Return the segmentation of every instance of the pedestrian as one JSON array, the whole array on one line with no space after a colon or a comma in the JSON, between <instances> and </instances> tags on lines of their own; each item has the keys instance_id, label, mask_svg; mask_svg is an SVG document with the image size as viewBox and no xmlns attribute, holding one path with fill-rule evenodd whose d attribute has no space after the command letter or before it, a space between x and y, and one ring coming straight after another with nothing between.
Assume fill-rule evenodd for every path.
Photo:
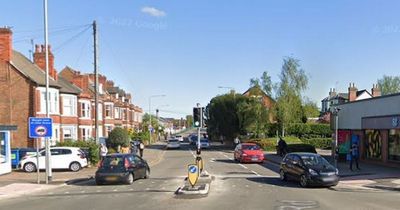
<instances>
[{"instance_id":1,"label":"pedestrian","mask_svg":"<svg viewBox=\"0 0 400 210\"><path fill-rule=\"evenodd\" d=\"M279 137L278 146L278 154L281 156L285 155L287 152L287 143L281 138L283 137Z\"/></svg>"},{"instance_id":2,"label":"pedestrian","mask_svg":"<svg viewBox=\"0 0 400 210\"><path fill-rule=\"evenodd\" d=\"M240 145L240 140L237 136L234 140L235 148L239 143Z\"/></svg>"},{"instance_id":3,"label":"pedestrian","mask_svg":"<svg viewBox=\"0 0 400 210\"><path fill-rule=\"evenodd\" d=\"M141 159L143 156L144 147L145 147L143 142L140 140L139 141L139 149Z\"/></svg>"},{"instance_id":4,"label":"pedestrian","mask_svg":"<svg viewBox=\"0 0 400 210\"><path fill-rule=\"evenodd\" d=\"M220 139L221 144L224 144L224 138L221 134Z\"/></svg>"},{"instance_id":5,"label":"pedestrian","mask_svg":"<svg viewBox=\"0 0 400 210\"><path fill-rule=\"evenodd\" d=\"M349 149L350 155L350 170L353 171L353 160L356 164L356 167L359 171L360 170L359 165L358 158L359 160L359 154L358 145L354 143L353 143L350 150Z\"/></svg>"},{"instance_id":6,"label":"pedestrian","mask_svg":"<svg viewBox=\"0 0 400 210\"><path fill-rule=\"evenodd\" d=\"M101 161L104 157L105 156L107 155L108 151L108 150L105 144L103 143L101 143L100 148L100 152L99 150L100 156Z\"/></svg>"},{"instance_id":7,"label":"pedestrian","mask_svg":"<svg viewBox=\"0 0 400 210\"><path fill-rule=\"evenodd\" d=\"M133 140L132 142L131 140L131 153L136 154L137 154L137 140Z\"/></svg>"}]
</instances>

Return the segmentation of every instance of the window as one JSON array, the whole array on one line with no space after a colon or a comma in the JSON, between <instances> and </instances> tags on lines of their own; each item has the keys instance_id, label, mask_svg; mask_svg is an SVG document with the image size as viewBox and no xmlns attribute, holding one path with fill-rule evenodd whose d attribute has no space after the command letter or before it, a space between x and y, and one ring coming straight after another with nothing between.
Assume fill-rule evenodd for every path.
<instances>
[{"instance_id":1,"label":"window","mask_svg":"<svg viewBox=\"0 0 400 210\"><path fill-rule=\"evenodd\" d=\"M66 140L77 140L76 127L74 126L63 126L63 139Z\"/></svg>"},{"instance_id":2,"label":"window","mask_svg":"<svg viewBox=\"0 0 400 210\"><path fill-rule=\"evenodd\" d=\"M72 151L68 149L60 149L61 153L61 154L65 155L72 154Z\"/></svg>"},{"instance_id":3,"label":"window","mask_svg":"<svg viewBox=\"0 0 400 210\"><path fill-rule=\"evenodd\" d=\"M63 115L68 116L76 116L76 97L72 96L63 96Z\"/></svg>"},{"instance_id":4,"label":"window","mask_svg":"<svg viewBox=\"0 0 400 210\"><path fill-rule=\"evenodd\" d=\"M58 90L53 89L49 89L48 95L49 103L49 112L52 114L59 114L59 95ZM40 87L38 88L40 91L40 112L42 113L46 113L46 92L45 88Z\"/></svg>"},{"instance_id":5,"label":"window","mask_svg":"<svg viewBox=\"0 0 400 210\"><path fill-rule=\"evenodd\" d=\"M106 126L106 130L107 136L109 135L112 130L112 126Z\"/></svg>"},{"instance_id":6,"label":"window","mask_svg":"<svg viewBox=\"0 0 400 210\"><path fill-rule=\"evenodd\" d=\"M115 107L115 119L120 119L120 108L119 107Z\"/></svg>"},{"instance_id":7,"label":"window","mask_svg":"<svg viewBox=\"0 0 400 210\"><path fill-rule=\"evenodd\" d=\"M0 163L4 163L7 161L6 157L7 159L6 152L6 145L5 132L0 132Z\"/></svg>"},{"instance_id":8,"label":"window","mask_svg":"<svg viewBox=\"0 0 400 210\"><path fill-rule=\"evenodd\" d=\"M82 135L83 140L89 140L91 137L91 129L89 128L83 128L81 129Z\"/></svg>"},{"instance_id":9,"label":"window","mask_svg":"<svg viewBox=\"0 0 400 210\"><path fill-rule=\"evenodd\" d=\"M112 112L113 108L112 104L106 104L105 107L105 117L108 118L112 118Z\"/></svg>"},{"instance_id":10,"label":"window","mask_svg":"<svg viewBox=\"0 0 400 210\"><path fill-rule=\"evenodd\" d=\"M101 120L103 119L103 105L99 103L98 106L98 119Z\"/></svg>"},{"instance_id":11,"label":"window","mask_svg":"<svg viewBox=\"0 0 400 210\"><path fill-rule=\"evenodd\" d=\"M391 160L396 161L400 161L400 130L391 129L389 133L388 155L388 159Z\"/></svg>"},{"instance_id":12,"label":"window","mask_svg":"<svg viewBox=\"0 0 400 210\"><path fill-rule=\"evenodd\" d=\"M366 153L366 157L370 159L381 159L382 157L382 138L381 134L379 130L366 130L365 141Z\"/></svg>"},{"instance_id":13,"label":"window","mask_svg":"<svg viewBox=\"0 0 400 210\"><path fill-rule=\"evenodd\" d=\"M88 102L81 102L81 117L86 118L90 118L90 103Z\"/></svg>"}]
</instances>

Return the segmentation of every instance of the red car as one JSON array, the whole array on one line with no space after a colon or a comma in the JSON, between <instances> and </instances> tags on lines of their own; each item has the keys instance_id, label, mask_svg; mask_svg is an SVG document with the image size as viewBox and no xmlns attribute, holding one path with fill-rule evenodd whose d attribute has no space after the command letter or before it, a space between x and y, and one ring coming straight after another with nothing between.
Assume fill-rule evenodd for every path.
<instances>
[{"instance_id":1,"label":"red car","mask_svg":"<svg viewBox=\"0 0 400 210\"><path fill-rule=\"evenodd\" d=\"M234 152L234 157L235 161L244 162L255 162L262 163L264 160L264 153L263 151L257 144L253 143L243 143L237 145Z\"/></svg>"}]
</instances>

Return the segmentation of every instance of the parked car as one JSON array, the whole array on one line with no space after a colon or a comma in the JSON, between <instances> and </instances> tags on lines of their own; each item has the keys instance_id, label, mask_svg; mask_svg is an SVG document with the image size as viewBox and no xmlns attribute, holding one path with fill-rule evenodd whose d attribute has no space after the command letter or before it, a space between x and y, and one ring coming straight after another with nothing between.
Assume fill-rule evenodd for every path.
<instances>
[{"instance_id":1,"label":"parked car","mask_svg":"<svg viewBox=\"0 0 400 210\"><path fill-rule=\"evenodd\" d=\"M169 139L167 145L167 147L165 148L170 149L176 149L180 148L180 143L178 139Z\"/></svg>"},{"instance_id":2,"label":"parked car","mask_svg":"<svg viewBox=\"0 0 400 210\"><path fill-rule=\"evenodd\" d=\"M253 143L243 143L237 145L234 152L234 159L235 161L244 162L255 162L262 163L264 160L264 153L262 149L257 144Z\"/></svg>"},{"instance_id":3,"label":"parked car","mask_svg":"<svg viewBox=\"0 0 400 210\"><path fill-rule=\"evenodd\" d=\"M208 139L204 139L204 138L200 140L200 146L202 149L206 149L210 147L210 144ZM196 140L196 145L197 147L197 143L198 143Z\"/></svg>"},{"instance_id":4,"label":"parked car","mask_svg":"<svg viewBox=\"0 0 400 210\"><path fill-rule=\"evenodd\" d=\"M280 168L280 179L284 181L288 179L294 179L299 181L302 187L315 186L334 186L338 184L339 178L338 173L339 173L338 169L333 166L325 159L321 156L317 154L311 153L288 153L284 158L281 163Z\"/></svg>"},{"instance_id":5,"label":"parked car","mask_svg":"<svg viewBox=\"0 0 400 210\"><path fill-rule=\"evenodd\" d=\"M26 156L36 155L36 149L34 148L12 148L11 151L11 160L12 166L13 168L17 168L20 161Z\"/></svg>"},{"instance_id":6,"label":"parked car","mask_svg":"<svg viewBox=\"0 0 400 210\"><path fill-rule=\"evenodd\" d=\"M134 180L142 178L148 178L150 174L150 168L146 161L136 155L131 153L123 154L117 153L115 154L106 155L100 162L98 169L95 174L95 181L97 185L108 183L116 183L121 182L127 184L132 184Z\"/></svg>"},{"instance_id":7,"label":"parked car","mask_svg":"<svg viewBox=\"0 0 400 210\"><path fill-rule=\"evenodd\" d=\"M179 135L176 135L175 138L179 140L181 142L183 142L184 141L183 136Z\"/></svg>"},{"instance_id":8,"label":"parked car","mask_svg":"<svg viewBox=\"0 0 400 210\"><path fill-rule=\"evenodd\" d=\"M50 147L51 157L51 165L52 169L68 169L75 172L80 170L82 168L87 166L87 161L86 157L84 153L80 148L74 147ZM45 169L45 150L41 150L39 154L39 167L37 167L37 159L36 155L26 156L20 161L18 168L19 168L27 172L33 172L37 170L37 168L41 169Z\"/></svg>"}]
</instances>

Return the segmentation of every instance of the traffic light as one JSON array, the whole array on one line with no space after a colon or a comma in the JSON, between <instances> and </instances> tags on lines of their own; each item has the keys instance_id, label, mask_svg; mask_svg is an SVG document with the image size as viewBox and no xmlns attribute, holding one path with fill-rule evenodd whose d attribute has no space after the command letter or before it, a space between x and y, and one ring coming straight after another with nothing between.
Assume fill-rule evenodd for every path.
<instances>
[{"instance_id":1,"label":"traffic light","mask_svg":"<svg viewBox=\"0 0 400 210\"><path fill-rule=\"evenodd\" d=\"M194 127L201 127L200 123L201 121L201 108L197 107L194 107L193 110L193 119Z\"/></svg>"}]
</instances>

